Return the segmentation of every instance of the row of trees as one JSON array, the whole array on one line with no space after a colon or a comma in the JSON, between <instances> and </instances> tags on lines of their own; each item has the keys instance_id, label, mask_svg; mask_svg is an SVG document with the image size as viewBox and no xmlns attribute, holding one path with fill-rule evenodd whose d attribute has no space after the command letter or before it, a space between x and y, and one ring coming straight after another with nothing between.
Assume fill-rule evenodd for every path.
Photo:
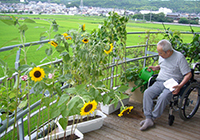
<instances>
[{"instance_id":1,"label":"row of trees","mask_svg":"<svg viewBox=\"0 0 200 140\"><path fill-rule=\"evenodd\" d=\"M163 22L173 22L173 19L168 17L167 16L166 18L164 13L155 14L151 13L152 14L148 13L150 14L136 14L131 17L134 19L140 19L148 21L152 21Z\"/></svg>"},{"instance_id":2,"label":"row of trees","mask_svg":"<svg viewBox=\"0 0 200 140\"><path fill-rule=\"evenodd\" d=\"M151 13L147 14L136 14L131 17L133 19L139 19L148 21L163 22L171 22L175 21L172 19L174 18L166 17L164 13L155 14ZM184 18L180 18L178 22L184 24L198 24L198 20L199 20L198 18L190 19Z\"/></svg>"},{"instance_id":3,"label":"row of trees","mask_svg":"<svg viewBox=\"0 0 200 140\"><path fill-rule=\"evenodd\" d=\"M146 0L108 0L84 0L83 3L83 5L88 6L100 7L115 8L125 9L134 11L147 10L157 10L161 7L165 7L173 10L173 12L178 12L187 13L185 12L192 13L200 13L200 2L198 1L194 1L176 0L163 1L161 0L152 1ZM75 0L71 3L74 3L80 5L80 0Z\"/></svg>"}]
</instances>

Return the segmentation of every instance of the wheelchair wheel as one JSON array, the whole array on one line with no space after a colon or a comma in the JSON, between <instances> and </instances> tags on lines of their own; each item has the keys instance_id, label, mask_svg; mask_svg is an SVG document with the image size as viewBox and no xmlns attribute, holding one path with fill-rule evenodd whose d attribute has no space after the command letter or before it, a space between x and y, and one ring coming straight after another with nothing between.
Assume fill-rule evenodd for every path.
<instances>
[{"instance_id":1,"label":"wheelchair wheel","mask_svg":"<svg viewBox=\"0 0 200 140\"><path fill-rule=\"evenodd\" d=\"M194 82L189 85L188 86L183 93L180 100L179 105L180 108L179 113L180 118L184 120L187 120L193 117L197 111L199 107L200 103L200 84L198 82Z\"/></svg>"}]
</instances>

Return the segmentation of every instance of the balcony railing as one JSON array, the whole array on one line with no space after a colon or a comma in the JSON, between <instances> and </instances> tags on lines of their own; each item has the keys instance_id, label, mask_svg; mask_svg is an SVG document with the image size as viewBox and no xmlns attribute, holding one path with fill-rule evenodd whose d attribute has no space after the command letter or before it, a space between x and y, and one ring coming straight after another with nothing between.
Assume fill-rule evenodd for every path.
<instances>
[{"instance_id":1,"label":"balcony railing","mask_svg":"<svg viewBox=\"0 0 200 140\"><path fill-rule=\"evenodd\" d=\"M126 60L117 63L116 65L115 60L118 58L114 58L111 64L110 63L106 70L106 76L103 80L103 82L111 88L117 87L119 85L120 77L119 70L123 70L132 67L136 65L144 67L147 65L154 63L158 60L158 54L154 51L151 50L156 50L156 44L149 44L149 40L147 38L146 43L147 44L140 45L128 46L126 47L126 51L127 55ZM41 130L46 128L46 125L52 120L45 120L41 123L40 128L36 128L37 116L36 116L40 110L38 109L41 101L40 96L36 97L35 95L34 100L30 106L30 110L28 107L23 109L18 110L16 118L17 122L15 125L16 125L15 138L13 139L19 139L21 140L28 139L28 131L26 126L30 123L31 123L31 139L36 139L35 135L36 131ZM0 137L3 139L11 139L12 136L13 126L15 119L12 115L8 120L1 121L0 133ZM22 45L20 45L22 44L5 47L0 48L0 52L7 51L19 46L19 50L17 51L15 63L15 67L16 69L19 67L20 63L20 54ZM44 40L46 41L40 41L28 43L25 44L25 47L41 44L49 42L49 40ZM162 32L129 32L128 35L133 34L162 34ZM139 49L143 50L136 55L139 57L132 58L133 55L128 53L130 52L134 52L135 49ZM17 73L14 73L12 79L13 77L13 81L9 80L11 81L10 86L13 86L13 84L17 77ZM43 115L48 111L45 107L41 107L40 112L42 109L42 115ZM52 62L56 65L62 63L62 59ZM61 89L67 88L68 86L69 85L67 85L61 86ZM193 33L187 32L180 32L183 34L191 34ZM49 65L50 63L48 63L46 63L39 66ZM29 116L26 114L30 114L31 119L29 120L27 116ZM55 101L52 99L51 105L53 105ZM125 62L126 63L126 67L122 67L122 66ZM48 91L47 93L46 91L45 96L49 96ZM34 93L33 89L32 91L31 89L30 94ZM1 80L0 78L0 84L4 84ZM143 52L142 54L140 53Z\"/></svg>"}]
</instances>

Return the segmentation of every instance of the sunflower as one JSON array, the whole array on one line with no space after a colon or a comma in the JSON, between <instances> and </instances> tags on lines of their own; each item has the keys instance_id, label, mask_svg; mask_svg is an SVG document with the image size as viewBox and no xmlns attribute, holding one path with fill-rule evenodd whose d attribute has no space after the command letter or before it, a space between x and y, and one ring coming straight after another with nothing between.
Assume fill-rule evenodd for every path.
<instances>
[{"instance_id":1,"label":"sunflower","mask_svg":"<svg viewBox=\"0 0 200 140\"><path fill-rule=\"evenodd\" d=\"M56 48L58 45L55 41L52 41L48 42L48 43Z\"/></svg>"},{"instance_id":2,"label":"sunflower","mask_svg":"<svg viewBox=\"0 0 200 140\"><path fill-rule=\"evenodd\" d=\"M110 47L108 51L106 50L103 51L107 54L108 54L112 51L114 46L113 45L111 42Z\"/></svg>"},{"instance_id":3,"label":"sunflower","mask_svg":"<svg viewBox=\"0 0 200 140\"><path fill-rule=\"evenodd\" d=\"M34 82L40 81L45 77L45 73L43 69L39 67L34 67L29 73L29 74L31 78L31 80L36 81Z\"/></svg>"},{"instance_id":4,"label":"sunflower","mask_svg":"<svg viewBox=\"0 0 200 140\"><path fill-rule=\"evenodd\" d=\"M120 112L121 113L117 115L120 117L123 116L125 112L126 113L129 114L133 108L133 106L129 106L131 107L126 107Z\"/></svg>"},{"instance_id":5,"label":"sunflower","mask_svg":"<svg viewBox=\"0 0 200 140\"><path fill-rule=\"evenodd\" d=\"M83 24L82 27L82 31L85 31L85 24Z\"/></svg>"},{"instance_id":6,"label":"sunflower","mask_svg":"<svg viewBox=\"0 0 200 140\"><path fill-rule=\"evenodd\" d=\"M82 116L87 115L88 115L94 112L94 111L97 107L97 103L94 99L91 103L89 100L89 102L84 104L84 105L81 109L80 115L81 114Z\"/></svg>"},{"instance_id":7,"label":"sunflower","mask_svg":"<svg viewBox=\"0 0 200 140\"><path fill-rule=\"evenodd\" d=\"M68 34L66 33L61 34L65 37L66 36L68 36Z\"/></svg>"},{"instance_id":8,"label":"sunflower","mask_svg":"<svg viewBox=\"0 0 200 140\"><path fill-rule=\"evenodd\" d=\"M81 41L86 44L87 42L88 44L89 40L85 38Z\"/></svg>"},{"instance_id":9,"label":"sunflower","mask_svg":"<svg viewBox=\"0 0 200 140\"><path fill-rule=\"evenodd\" d=\"M72 37L71 37L66 33L61 34L63 35L66 40L70 40L68 39L72 40Z\"/></svg>"},{"instance_id":10,"label":"sunflower","mask_svg":"<svg viewBox=\"0 0 200 140\"><path fill-rule=\"evenodd\" d=\"M72 37L68 36L64 38L67 40L72 40Z\"/></svg>"}]
</instances>

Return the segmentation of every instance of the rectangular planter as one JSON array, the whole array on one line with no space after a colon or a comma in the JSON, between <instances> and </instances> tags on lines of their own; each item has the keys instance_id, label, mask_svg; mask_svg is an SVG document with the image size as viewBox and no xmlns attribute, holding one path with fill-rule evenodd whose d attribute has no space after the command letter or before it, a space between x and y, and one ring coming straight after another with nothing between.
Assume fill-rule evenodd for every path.
<instances>
[{"instance_id":1,"label":"rectangular planter","mask_svg":"<svg viewBox=\"0 0 200 140\"><path fill-rule=\"evenodd\" d=\"M115 109L114 104L107 105L103 105L103 103L100 103L101 111L106 114L108 115L119 109L120 109L121 105L121 102L119 101L117 106ZM129 98L125 98L127 99L123 99L122 101L124 105L127 105L129 101Z\"/></svg>"},{"instance_id":2,"label":"rectangular planter","mask_svg":"<svg viewBox=\"0 0 200 140\"><path fill-rule=\"evenodd\" d=\"M107 116L99 110L94 110L96 111L96 115L102 116L100 118L96 118L92 120L84 121L86 122L81 122L77 124L77 128L81 133L85 133L96 130L101 128L103 124L104 118L108 117ZM61 128L62 132L63 130L59 123L57 123L57 124L59 128L59 132ZM67 125L67 130L70 129L71 131L72 125L69 125L68 127ZM73 118L73 116L71 116L70 115L69 120L72 120ZM93 114L90 115L93 116L94 116L94 112ZM78 118L78 115L75 117ZM62 117L61 115L60 117Z\"/></svg>"},{"instance_id":3,"label":"rectangular planter","mask_svg":"<svg viewBox=\"0 0 200 140\"><path fill-rule=\"evenodd\" d=\"M50 135L40 139L38 140L57 140L59 138L63 138L64 134L64 131L61 131L55 134ZM75 129L75 130L74 134L80 138L76 139L77 140L83 140L84 136L78 129ZM71 130L66 130L66 136L72 135L71 134Z\"/></svg>"}]
</instances>

